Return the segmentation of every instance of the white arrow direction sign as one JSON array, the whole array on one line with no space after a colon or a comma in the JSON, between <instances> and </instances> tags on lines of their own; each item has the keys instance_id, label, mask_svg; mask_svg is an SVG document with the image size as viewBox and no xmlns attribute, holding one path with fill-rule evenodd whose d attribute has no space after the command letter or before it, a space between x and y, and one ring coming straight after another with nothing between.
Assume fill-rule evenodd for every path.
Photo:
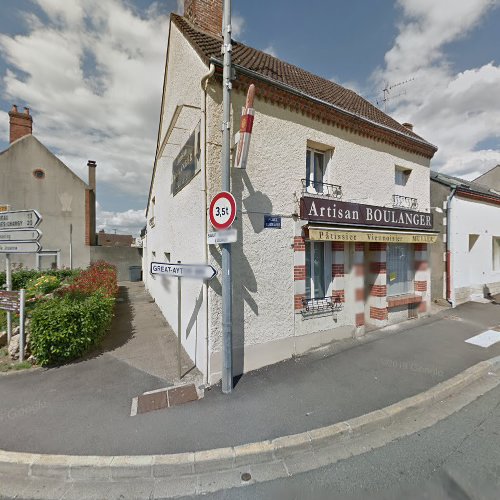
<instances>
[{"instance_id":1,"label":"white arrow direction sign","mask_svg":"<svg viewBox=\"0 0 500 500\"><path fill-rule=\"evenodd\" d=\"M19 230L0 231L0 242L36 241L40 240L42 234L40 230L36 229L23 229Z\"/></svg>"},{"instance_id":2,"label":"white arrow direction sign","mask_svg":"<svg viewBox=\"0 0 500 500\"><path fill-rule=\"evenodd\" d=\"M23 229L32 229L37 227L40 223L42 219L41 215L35 210L18 210L20 211L0 212L0 230Z\"/></svg>"},{"instance_id":3,"label":"white arrow direction sign","mask_svg":"<svg viewBox=\"0 0 500 500\"><path fill-rule=\"evenodd\" d=\"M180 278L187 278L209 280L213 278L217 273L217 272L211 265L175 264L151 262L151 274L160 274Z\"/></svg>"},{"instance_id":4,"label":"white arrow direction sign","mask_svg":"<svg viewBox=\"0 0 500 500\"><path fill-rule=\"evenodd\" d=\"M27 242L12 242L10 243L0 242L0 253L38 253L42 248L38 242L25 241Z\"/></svg>"}]
</instances>

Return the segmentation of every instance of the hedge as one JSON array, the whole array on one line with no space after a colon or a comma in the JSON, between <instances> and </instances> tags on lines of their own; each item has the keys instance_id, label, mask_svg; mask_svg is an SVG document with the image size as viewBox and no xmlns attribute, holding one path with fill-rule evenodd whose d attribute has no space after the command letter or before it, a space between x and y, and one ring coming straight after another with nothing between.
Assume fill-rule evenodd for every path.
<instances>
[{"instance_id":1,"label":"hedge","mask_svg":"<svg viewBox=\"0 0 500 500\"><path fill-rule=\"evenodd\" d=\"M43 276L52 276L57 277L61 282L68 278L78 275L82 271L79 269L70 269L48 270L42 271L34 270L23 269L12 272L12 286L13 290L19 290L28 287L29 282ZM6 283L6 279L5 272L0 272L0 288L3 288Z\"/></svg>"},{"instance_id":2,"label":"hedge","mask_svg":"<svg viewBox=\"0 0 500 500\"><path fill-rule=\"evenodd\" d=\"M62 363L78 358L84 354L103 337L112 320L115 301L114 297L107 296L100 290L87 297L83 296L68 295L56 298L40 303L32 313L30 328L31 342L31 350L38 363L44 366Z\"/></svg>"}]
</instances>

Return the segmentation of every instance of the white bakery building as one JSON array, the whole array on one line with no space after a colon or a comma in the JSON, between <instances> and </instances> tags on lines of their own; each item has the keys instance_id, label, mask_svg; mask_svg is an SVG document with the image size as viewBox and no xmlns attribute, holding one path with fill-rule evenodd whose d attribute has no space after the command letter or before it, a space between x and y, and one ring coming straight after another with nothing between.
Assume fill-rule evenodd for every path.
<instances>
[{"instance_id":1,"label":"white bakery building","mask_svg":"<svg viewBox=\"0 0 500 500\"><path fill-rule=\"evenodd\" d=\"M232 136L237 130L248 87L252 83L256 85L255 119L247 169L231 169L231 192L236 197L238 241L232 245L233 287L233 363L235 375L270 364L332 341L362 335L366 328L374 328L427 314L430 302L429 245L436 239L430 207L429 164L437 148L414 133L410 124L401 125L352 91L235 41L232 54L234 63ZM222 60L221 55L222 0L185 0L185 16L171 15L158 142L147 211L148 225L144 239L143 266L146 287L177 334L177 279L150 274L150 262L208 263L220 271L218 276L207 283L183 279L181 337L183 346L210 383L220 380L222 339L220 247L206 244L208 203L221 189Z\"/></svg>"}]
</instances>

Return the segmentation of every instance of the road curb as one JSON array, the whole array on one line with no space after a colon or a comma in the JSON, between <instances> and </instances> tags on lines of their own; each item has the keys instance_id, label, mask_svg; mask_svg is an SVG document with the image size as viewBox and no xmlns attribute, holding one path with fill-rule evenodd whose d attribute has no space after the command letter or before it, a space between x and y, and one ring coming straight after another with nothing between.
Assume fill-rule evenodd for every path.
<instances>
[{"instance_id":1,"label":"road curb","mask_svg":"<svg viewBox=\"0 0 500 500\"><path fill-rule=\"evenodd\" d=\"M379 429L384 429L406 418L414 412L443 401L489 374L496 374L500 369L500 356L479 363L426 391L379 410L338 423L298 434L284 436L269 440L231 447L183 453L160 455L120 456L79 456L24 453L0 450L0 475L10 475L18 477L49 478L73 482L84 481L114 481L118 479L186 477L216 472L233 471L250 466L271 464L275 465L288 457L300 454L309 453L332 446Z\"/></svg>"}]
</instances>

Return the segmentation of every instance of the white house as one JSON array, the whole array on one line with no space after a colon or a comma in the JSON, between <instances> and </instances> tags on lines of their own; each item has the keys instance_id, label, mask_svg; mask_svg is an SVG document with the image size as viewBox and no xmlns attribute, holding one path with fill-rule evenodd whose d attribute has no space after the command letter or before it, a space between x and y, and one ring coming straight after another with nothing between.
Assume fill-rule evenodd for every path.
<instances>
[{"instance_id":1,"label":"white house","mask_svg":"<svg viewBox=\"0 0 500 500\"><path fill-rule=\"evenodd\" d=\"M331 341L364 334L365 327L377 327L427 314L431 296L427 245L435 240L429 190L429 164L437 148L414 133L410 124L401 125L352 91L235 41L232 48L234 65L232 135L238 131L241 111L249 84L256 85L255 118L247 169L231 169L231 191L237 200L237 242L232 245L233 285L233 339L235 375L279 361ZM220 270L221 258L219 246L207 245L207 205L221 188L222 63L221 52L222 0L185 0L185 16L171 15L158 142L147 211L148 227L143 242L144 283L170 324L177 331L177 279L150 275L150 262L208 263ZM220 379L222 339L220 275L207 283L185 280L182 285L182 320L180 333L183 345L210 384Z\"/></svg>"},{"instance_id":2,"label":"white house","mask_svg":"<svg viewBox=\"0 0 500 500\"><path fill-rule=\"evenodd\" d=\"M442 209L441 225L436 217L436 228L441 229L441 235L432 252L432 273L433 287L432 298L436 300L443 298L447 300L454 306L478 297L486 297L500 293L500 189L480 184L479 181L487 182L483 176L472 182L431 171L431 193L432 205ZM491 177L499 172L499 166L490 171Z\"/></svg>"}]
</instances>

